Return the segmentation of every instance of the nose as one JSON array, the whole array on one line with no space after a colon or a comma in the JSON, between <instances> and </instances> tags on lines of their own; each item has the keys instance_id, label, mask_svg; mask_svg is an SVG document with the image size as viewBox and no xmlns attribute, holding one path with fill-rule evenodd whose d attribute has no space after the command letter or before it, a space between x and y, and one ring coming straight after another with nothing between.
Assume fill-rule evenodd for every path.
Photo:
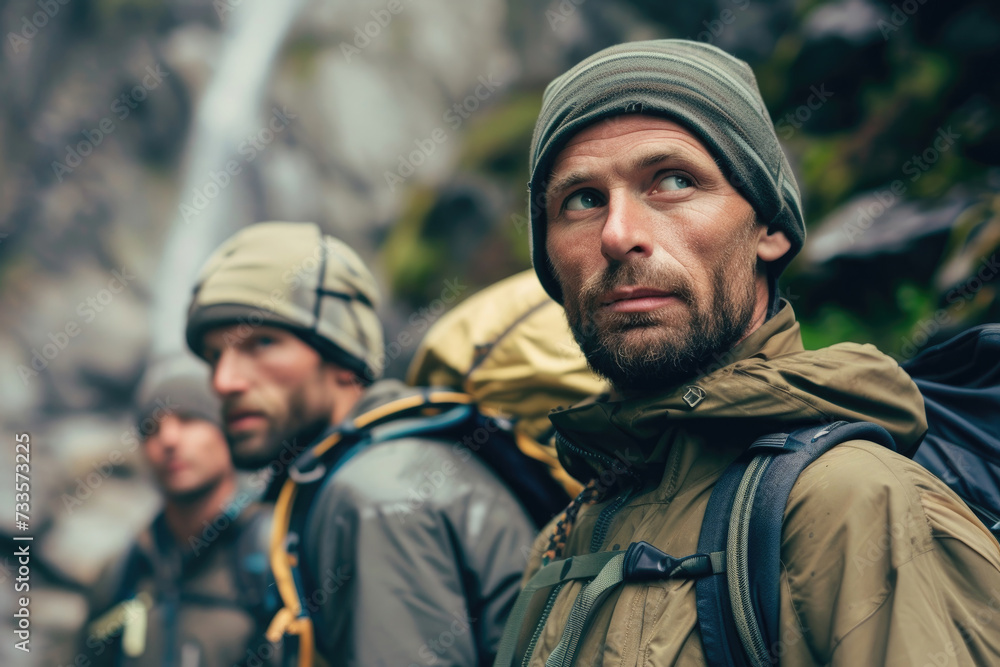
<instances>
[{"instance_id":1,"label":"nose","mask_svg":"<svg viewBox=\"0 0 1000 667\"><path fill-rule=\"evenodd\" d=\"M180 441L182 426L180 419L172 413L163 418L160 424L156 435L161 447L165 451L170 451L174 450Z\"/></svg>"},{"instance_id":2,"label":"nose","mask_svg":"<svg viewBox=\"0 0 1000 667\"><path fill-rule=\"evenodd\" d=\"M653 251L653 238L649 211L628 192L621 190L614 190L609 193L607 218L601 233L602 254L610 261L623 262L650 256Z\"/></svg>"},{"instance_id":3,"label":"nose","mask_svg":"<svg viewBox=\"0 0 1000 667\"><path fill-rule=\"evenodd\" d=\"M247 389L247 378L241 367L239 356L233 348L226 348L220 354L214 366L212 378L212 384L213 388L219 396L224 397L241 393Z\"/></svg>"}]
</instances>

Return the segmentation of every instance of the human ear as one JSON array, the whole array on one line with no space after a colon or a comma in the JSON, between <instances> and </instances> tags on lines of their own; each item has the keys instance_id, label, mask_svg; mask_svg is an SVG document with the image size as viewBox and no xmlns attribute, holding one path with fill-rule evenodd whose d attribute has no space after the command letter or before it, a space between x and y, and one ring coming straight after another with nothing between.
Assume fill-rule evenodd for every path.
<instances>
[{"instance_id":1,"label":"human ear","mask_svg":"<svg viewBox=\"0 0 1000 667\"><path fill-rule=\"evenodd\" d=\"M791 243L783 231L777 230L770 230L765 226L761 225L758 235L757 244L757 257L764 262L772 262L784 256L791 249Z\"/></svg>"}]
</instances>

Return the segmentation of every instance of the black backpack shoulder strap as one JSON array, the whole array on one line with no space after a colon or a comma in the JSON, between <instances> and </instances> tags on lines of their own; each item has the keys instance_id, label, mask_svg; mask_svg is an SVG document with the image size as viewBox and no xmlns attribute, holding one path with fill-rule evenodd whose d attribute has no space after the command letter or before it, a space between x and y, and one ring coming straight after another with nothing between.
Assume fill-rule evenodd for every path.
<instances>
[{"instance_id":1,"label":"black backpack shoulder strap","mask_svg":"<svg viewBox=\"0 0 1000 667\"><path fill-rule=\"evenodd\" d=\"M262 636L267 625L280 606L276 588L269 564L269 552L272 523L272 514L269 506L254 503L243 510L242 525L235 546L235 567L234 572L239 589L240 604L252 614Z\"/></svg>"},{"instance_id":2,"label":"black backpack shoulder strap","mask_svg":"<svg viewBox=\"0 0 1000 667\"><path fill-rule=\"evenodd\" d=\"M149 568L146 558L140 545L136 542L130 546L126 554L117 565L118 569L116 576L116 588L113 603L116 604L131 598L136 594L137 581L145 569Z\"/></svg>"},{"instance_id":3,"label":"black backpack shoulder strap","mask_svg":"<svg viewBox=\"0 0 1000 667\"><path fill-rule=\"evenodd\" d=\"M838 422L795 430L792 434L781 433L764 436L755 441L741 457L728 468L713 489L702 525L698 551L704 553L726 551L726 575L717 574L696 581L698 621L708 666L716 667L762 667L778 663L780 594L781 538L785 508L791 490L803 470L832 447L850 440L868 440L895 450L895 441L885 429L876 424Z\"/></svg>"}]
</instances>

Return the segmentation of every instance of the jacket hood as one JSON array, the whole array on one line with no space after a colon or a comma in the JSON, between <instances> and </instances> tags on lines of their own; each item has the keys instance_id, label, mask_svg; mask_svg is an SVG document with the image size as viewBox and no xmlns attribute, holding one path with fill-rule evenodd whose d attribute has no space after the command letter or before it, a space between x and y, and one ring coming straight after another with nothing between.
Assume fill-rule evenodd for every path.
<instances>
[{"instance_id":1,"label":"jacket hood","mask_svg":"<svg viewBox=\"0 0 1000 667\"><path fill-rule=\"evenodd\" d=\"M916 385L894 360L869 344L843 343L819 350L804 350L800 330L790 304L783 300L779 312L695 379L652 395L613 401L594 399L565 410L552 412L550 419L565 441L559 443L560 462L578 479L594 476L592 470L601 471L608 463L625 458L636 470L661 469L679 433L698 436L722 458L733 459L758 437L771 432L787 432L804 425L837 421L868 421L881 425L894 437L899 453L910 455L927 432L923 399Z\"/></svg>"}]
</instances>

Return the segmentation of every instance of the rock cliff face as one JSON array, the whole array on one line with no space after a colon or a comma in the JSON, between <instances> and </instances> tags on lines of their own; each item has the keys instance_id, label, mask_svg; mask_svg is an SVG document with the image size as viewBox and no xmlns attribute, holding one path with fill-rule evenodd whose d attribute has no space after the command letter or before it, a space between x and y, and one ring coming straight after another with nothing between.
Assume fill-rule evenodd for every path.
<instances>
[{"instance_id":1,"label":"rock cliff face","mask_svg":"<svg viewBox=\"0 0 1000 667\"><path fill-rule=\"evenodd\" d=\"M786 292L803 314L815 315L814 335L873 339L882 325L890 342L917 325L1000 244L997 209L998 83L975 74L997 57L997 8L990 2L896 4L853 0L825 4L715 0L697 3L494 0L369 0L358 2L235 0L11 0L0 11L4 43L0 71L0 436L12 445L15 432L32 436L32 533L36 535L32 585L33 651L29 657L0 644L0 664L71 664L73 633L84 618L84 592L105 562L156 512L158 498L129 439L132 394L149 361L180 348L184 309L199 265L218 243L244 224L265 220L314 220L368 257L389 298L385 310L390 374L399 374L447 294L459 297L528 265L524 193L528 143L542 88L553 76L601 47L631 38L686 37L714 43L750 60L797 171L822 244L803 259ZM918 200L866 222L859 219L897 180L907 185L897 204ZM997 318L996 283L987 282L968 298L975 318ZM954 126L960 138L907 173L907 159L934 145L937 130ZM843 284L844 262L867 281L860 303ZM13 514L13 480L0 477L0 513ZM0 557L0 586L9 591L15 564ZM898 290L933 273L938 281L921 292ZM818 310L818 304L838 303L845 311ZM939 246L950 235L950 254L942 258Z\"/></svg>"}]
</instances>

